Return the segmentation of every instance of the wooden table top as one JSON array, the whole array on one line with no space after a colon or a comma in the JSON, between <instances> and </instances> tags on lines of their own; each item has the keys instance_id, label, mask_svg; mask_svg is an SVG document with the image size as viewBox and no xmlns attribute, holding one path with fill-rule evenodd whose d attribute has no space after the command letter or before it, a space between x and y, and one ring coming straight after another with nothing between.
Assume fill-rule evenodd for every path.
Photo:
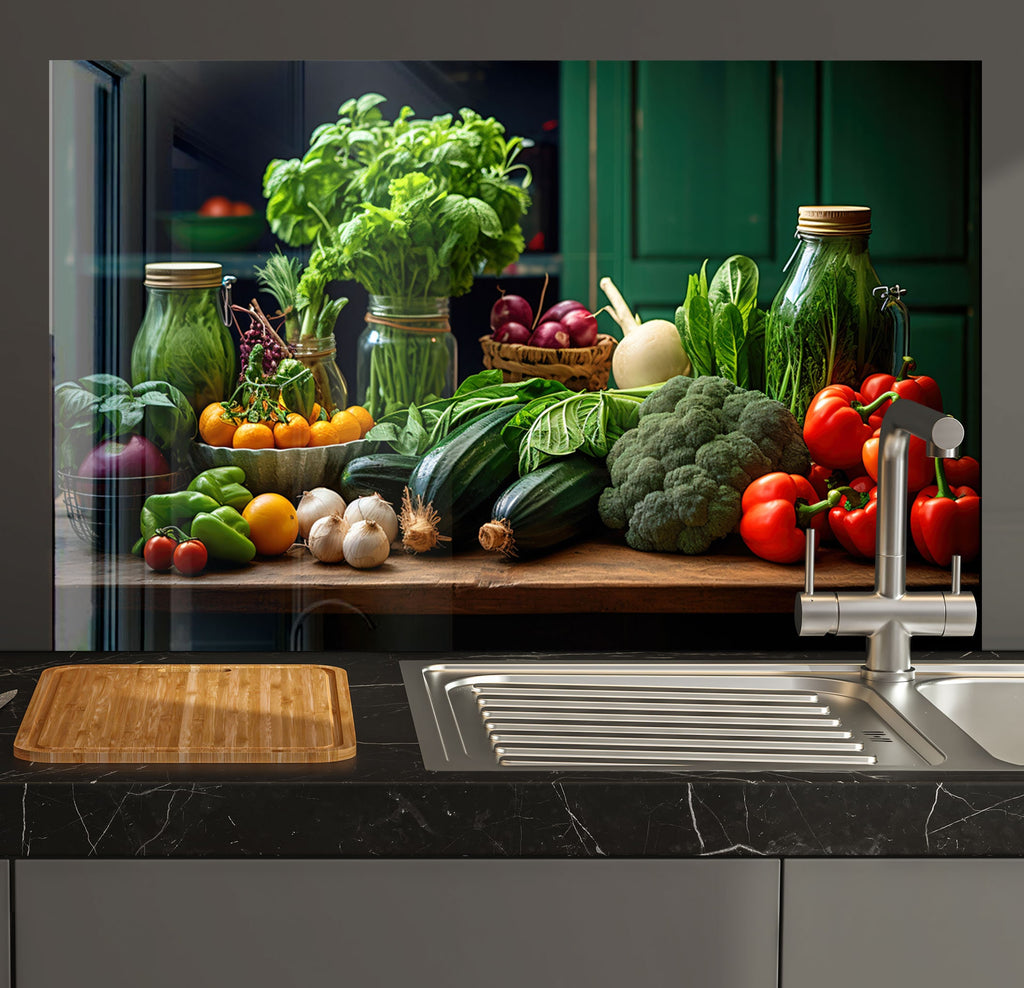
<instances>
[{"instance_id":1,"label":"wooden table top","mask_svg":"<svg viewBox=\"0 0 1024 988\"><path fill-rule=\"evenodd\" d=\"M210 568L195 578L151 571L137 556L96 554L73 533L60 500L55 515L55 587L59 593L91 592L99 586L118 592L127 605L168 612L294 613L318 604L379 614L677 613L785 613L793 610L795 594L804 588L803 566L774 564L755 558L735 535L729 537L704 556L638 552L626 546L621 533L609 533L556 550L539 559L513 561L481 549L449 555L409 555L397 546L383 566L369 571L319 563L298 543L280 558L261 558L241 568ZM873 564L854 559L841 549L825 547L819 551L816 569L816 590L872 589ZM944 589L950 584L947 571L912 559L907 565L907 586L916 589ZM962 575L965 590L978 586L977 563Z\"/></svg>"}]
</instances>

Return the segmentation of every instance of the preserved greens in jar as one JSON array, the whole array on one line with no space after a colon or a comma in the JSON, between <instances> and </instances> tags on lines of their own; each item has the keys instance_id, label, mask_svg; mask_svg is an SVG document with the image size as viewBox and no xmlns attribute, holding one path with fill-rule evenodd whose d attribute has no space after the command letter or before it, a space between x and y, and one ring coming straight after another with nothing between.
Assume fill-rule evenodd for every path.
<instances>
[{"instance_id":1,"label":"preserved greens in jar","mask_svg":"<svg viewBox=\"0 0 1024 988\"><path fill-rule=\"evenodd\" d=\"M800 207L797 231L798 245L786 268L786 277L769 310L765 333L766 393L784 404L802 423L807 406L818 391L830 384L846 384L856 389L866 376L879 372L893 373L895 355L894 322L871 293L881 284L869 257L870 209L866 207L838 206Z\"/></svg>"},{"instance_id":2,"label":"preserved greens in jar","mask_svg":"<svg viewBox=\"0 0 1024 988\"><path fill-rule=\"evenodd\" d=\"M222 318L220 295L223 285L220 265L209 263L171 262L146 265L147 310L132 349L131 362L132 384L155 380L170 382L185 395L197 415L210 403L224 399L235 386L236 356L232 338Z\"/></svg>"}]
</instances>

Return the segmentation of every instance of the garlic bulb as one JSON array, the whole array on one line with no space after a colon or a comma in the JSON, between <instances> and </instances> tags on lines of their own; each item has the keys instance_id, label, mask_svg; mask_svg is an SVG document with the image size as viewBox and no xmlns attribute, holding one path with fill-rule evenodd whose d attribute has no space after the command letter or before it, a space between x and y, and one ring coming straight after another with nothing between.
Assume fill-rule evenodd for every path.
<instances>
[{"instance_id":1,"label":"garlic bulb","mask_svg":"<svg viewBox=\"0 0 1024 988\"><path fill-rule=\"evenodd\" d=\"M368 496L360 497L350 503L344 513L345 520L349 522L350 526L361 520L373 521L382 527L390 543L398 537L398 517L390 503L382 498L378 493Z\"/></svg>"},{"instance_id":2,"label":"garlic bulb","mask_svg":"<svg viewBox=\"0 0 1024 988\"><path fill-rule=\"evenodd\" d=\"M316 521L335 512L344 516L346 509L346 503L339 493L326 487L319 487L304 492L295 512L299 523L299 536L304 539L308 538L311 528Z\"/></svg>"},{"instance_id":3,"label":"garlic bulb","mask_svg":"<svg viewBox=\"0 0 1024 988\"><path fill-rule=\"evenodd\" d=\"M343 544L344 557L351 566L358 568L371 568L381 565L390 555L390 540L381 525L371 520L361 520L352 525L345 536Z\"/></svg>"},{"instance_id":4,"label":"garlic bulb","mask_svg":"<svg viewBox=\"0 0 1024 988\"><path fill-rule=\"evenodd\" d=\"M318 519L313 523L307 537L307 545L312 555L321 562L330 563L339 563L345 559L344 544L350 529L349 525L340 513L334 512Z\"/></svg>"}]
</instances>

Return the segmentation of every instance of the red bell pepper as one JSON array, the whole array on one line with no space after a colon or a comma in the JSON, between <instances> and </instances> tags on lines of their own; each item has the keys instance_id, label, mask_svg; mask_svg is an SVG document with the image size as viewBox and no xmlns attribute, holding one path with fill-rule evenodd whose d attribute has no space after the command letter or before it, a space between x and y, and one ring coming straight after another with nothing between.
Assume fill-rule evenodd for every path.
<instances>
[{"instance_id":1,"label":"red bell pepper","mask_svg":"<svg viewBox=\"0 0 1024 988\"><path fill-rule=\"evenodd\" d=\"M921 490L911 506L910 526L913 543L927 562L947 567L955 553L965 561L975 558L980 550L980 496L968 486L950 487L940 458L935 460L936 483Z\"/></svg>"},{"instance_id":2,"label":"red bell pepper","mask_svg":"<svg viewBox=\"0 0 1024 988\"><path fill-rule=\"evenodd\" d=\"M869 403L864 402L861 394L846 385L828 385L816 394L808 406L804 419L803 436L812 461L822 466L859 473L862 461L862 448L874 428L869 422L872 413L884 403L898 396L893 392L884 392Z\"/></svg>"},{"instance_id":3,"label":"red bell pepper","mask_svg":"<svg viewBox=\"0 0 1024 988\"><path fill-rule=\"evenodd\" d=\"M828 516L830 528L838 541L851 554L863 558L870 558L875 556L877 524L877 487L872 486L869 491L858 491L856 496L844 497L841 502L830 510Z\"/></svg>"},{"instance_id":4,"label":"red bell pepper","mask_svg":"<svg viewBox=\"0 0 1024 988\"><path fill-rule=\"evenodd\" d=\"M981 494L980 479L980 462L971 456L962 456L957 458L943 458L943 466L948 484L952 487L966 486L971 488L977 493Z\"/></svg>"},{"instance_id":5,"label":"red bell pepper","mask_svg":"<svg viewBox=\"0 0 1024 988\"><path fill-rule=\"evenodd\" d=\"M924 440L914 435L909 437L907 476L907 493L915 493L930 483L934 476L934 460L927 455L927 448ZM878 482L878 453L880 429L875 429L870 438L864 443L862 452L864 469L874 482Z\"/></svg>"},{"instance_id":6,"label":"red bell pepper","mask_svg":"<svg viewBox=\"0 0 1024 988\"><path fill-rule=\"evenodd\" d=\"M740 536L749 549L761 558L778 563L794 563L804 558L806 530L810 526L819 537L826 518L825 511L838 503L842 495L840 488L831 492L825 500L816 501L816 494L808 479L800 475L772 472L755 480L746 488L741 502L742 514L739 527Z\"/></svg>"},{"instance_id":7,"label":"red bell pepper","mask_svg":"<svg viewBox=\"0 0 1024 988\"><path fill-rule=\"evenodd\" d=\"M869 403L885 392L895 392L899 397L909 399L938 411L942 411L942 398L939 386L933 378L921 375L910 376L916 364L912 357L905 356L898 375L882 374L874 374L865 379L860 388L863 402ZM880 426L883 417L892 402L888 400L871 415L871 424L875 427Z\"/></svg>"}]
</instances>

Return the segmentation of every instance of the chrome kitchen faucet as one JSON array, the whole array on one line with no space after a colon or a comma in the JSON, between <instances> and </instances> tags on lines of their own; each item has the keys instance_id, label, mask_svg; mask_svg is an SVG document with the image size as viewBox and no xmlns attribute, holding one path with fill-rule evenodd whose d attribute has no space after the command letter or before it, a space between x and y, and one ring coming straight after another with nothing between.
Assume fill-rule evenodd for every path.
<instances>
[{"instance_id":1,"label":"chrome kitchen faucet","mask_svg":"<svg viewBox=\"0 0 1024 988\"><path fill-rule=\"evenodd\" d=\"M879 438L875 583L874 592L814 593L814 531L807 529L805 591L796 597L795 620L799 636L835 634L867 636L867 657L860 674L867 681L902 682L914 680L915 672L911 664L910 641L912 635L947 636L973 636L977 623L977 605L973 594L960 590L960 556L952 558L952 589L946 592L906 592L907 486L909 440L912 434L925 440L929 457L955 457L964 436L964 426L956 419L908 399L894 399L883 419Z\"/></svg>"}]
</instances>

